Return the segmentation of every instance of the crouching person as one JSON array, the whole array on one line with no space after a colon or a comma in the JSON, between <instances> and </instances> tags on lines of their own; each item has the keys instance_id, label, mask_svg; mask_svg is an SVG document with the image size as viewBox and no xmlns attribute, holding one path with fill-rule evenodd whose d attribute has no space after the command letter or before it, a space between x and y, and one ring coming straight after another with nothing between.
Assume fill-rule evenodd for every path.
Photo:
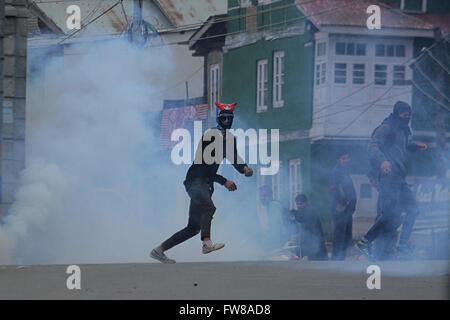
<instances>
[{"instance_id":1,"label":"crouching person","mask_svg":"<svg viewBox=\"0 0 450 320\"><path fill-rule=\"evenodd\" d=\"M296 210L291 211L292 216L294 216L296 221L300 223L300 240L301 254L302 258L307 257L308 260L328 260L328 256L325 244L325 240L321 223L319 217L308 203L307 197L303 194L296 195Z\"/></svg>"}]
</instances>

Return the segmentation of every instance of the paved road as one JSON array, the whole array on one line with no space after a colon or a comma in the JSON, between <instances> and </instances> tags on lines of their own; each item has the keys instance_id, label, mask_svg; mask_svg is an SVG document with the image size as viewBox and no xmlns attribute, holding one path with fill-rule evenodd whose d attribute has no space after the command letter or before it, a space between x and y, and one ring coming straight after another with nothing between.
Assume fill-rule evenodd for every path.
<instances>
[{"instance_id":1,"label":"paved road","mask_svg":"<svg viewBox=\"0 0 450 320\"><path fill-rule=\"evenodd\" d=\"M325 299L449 299L449 261L403 262L398 261L377 263L381 271L381 290L369 290L365 284L369 275L365 271L371 263L360 261L330 262L291 261L287 262L233 262L211 263L179 263L172 265L164 265L157 263L80 265L81 273L81 290L67 290L66 281L69 276L66 272L67 265L34 266L0 266L0 299L196 299Z\"/></svg>"}]
</instances>

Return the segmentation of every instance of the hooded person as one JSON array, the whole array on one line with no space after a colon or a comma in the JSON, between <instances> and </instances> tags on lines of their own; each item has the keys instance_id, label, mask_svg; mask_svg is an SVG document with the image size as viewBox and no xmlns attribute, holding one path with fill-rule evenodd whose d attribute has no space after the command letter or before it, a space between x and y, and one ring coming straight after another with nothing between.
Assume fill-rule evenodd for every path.
<instances>
[{"instance_id":1,"label":"hooded person","mask_svg":"<svg viewBox=\"0 0 450 320\"><path fill-rule=\"evenodd\" d=\"M319 216L309 204L306 195L302 194L298 194L295 199L296 206L296 210L291 210L291 214L300 225L300 248L301 246L300 254L302 258L308 257L308 260L328 260L328 255L325 243L325 239L321 222Z\"/></svg>"},{"instance_id":2,"label":"hooded person","mask_svg":"<svg viewBox=\"0 0 450 320\"><path fill-rule=\"evenodd\" d=\"M399 101L393 106L393 111L374 131L368 146L368 151L370 167L370 176L376 180L379 193L379 214L374 224L362 239L357 243L357 247L364 255L371 256L372 252L372 241L381 236L391 236L402 223L403 225L397 250L401 253L409 250L408 242L414 225L415 219L419 212L414 196L405 179L408 172L407 162L409 157L409 153L418 150L423 151L427 148L426 144L410 142L411 132L409 125L411 114L411 107L405 102ZM401 214L404 210L406 214L402 222Z\"/></svg>"},{"instance_id":3,"label":"hooded person","mask_svg":"<svg viewBox=\"0 0 450 320\"><path fill-rule=\"evenodd\" d=\"M237 154L236 139L229 130L232 125L236 103L230 104L223 104L216 102L216 106L220 109L217 116L217 127L207 130L203 135L197 148L195 158L193 163L188 170L186 177L183 183L190 198L189 217L187 226L173 235L151 251L150 256L155 259L163 263L175 263L175 260L168 258L164 252L200 233L200 237L203 244L202 249L203 255L225 247L224 243L213 243L211 240L211 224L216 208L212 200L212 195L214 191L214 182L218 183L226 187L229 191L233 191L237 189L236 184L232 181L225 178L217 173L221 162L226 158L234 167L238 172L248 177L252 176L253 170L247 166L241 157Z\"/></svg>"},{"instance_id":4,"label":"hooded person","mask_svg":"<svg viewBox=\"0 0 450 320\"><path fill-rule=\"evenodd\" d=\"M221 130L223 134L223 132L228 129L231 129L234 117L234 110L237 104L238 103L234 103L230 105L225 104L221 104L217 102L216 101L216 105L219 109L218 115L217 115L216 119L217 125L217 129Z\"/></svg>"}]
</instances>

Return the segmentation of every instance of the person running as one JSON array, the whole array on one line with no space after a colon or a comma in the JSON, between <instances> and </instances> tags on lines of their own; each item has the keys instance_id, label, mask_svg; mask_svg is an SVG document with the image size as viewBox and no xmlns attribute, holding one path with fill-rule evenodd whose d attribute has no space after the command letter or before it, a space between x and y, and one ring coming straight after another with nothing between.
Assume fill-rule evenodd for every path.
<instances>
[{"instance_id":1,"label":"person running","mask_svg":"<svg viewBox=\"0 0 450 320\"><path fill-rule=\"evenodd\" d=\"M415 219L419 212L415 198L405 179L408 172L407 162L409 151L423 151L427 149L427 144L409 142L411 134L409 123L411 115L411 107L403 101L399 101L394 104L393 113L380 124L374 131L368 146L368 151L370 163L377 173L379 196L379 214L374 224L356 246L365 256L372 257L372 242L379 237L393 234L399 226L403 224L397 251L400 253L408 251L408 242L414 226ZM401 219L402 210L406 213L402 223Z\"/></svg>"},{"instance_id":2,"label":"person running","mask_svg":"<svg viewBox=\"0 0 450 320\"><path fill-rule=\"evenodd\" d=\"M229 130L232 125L236 103L229 105L215 102L220 111L216 119L217 123L217 127L206 131L199 143L193 163L188 170L184 183L185 188L190 198L189 217L187 226L173 235L151 251L149 256L163 263L175 263L175 260L168 258L164 252L181 243L191 238L201 231L201 241L203 242L202 253L206 254L225 247L225 243L213 243L211 239L211 221L216 210L216 208L211 198L214 191L213 183L216 182L224 186L230 191L234 191L238 188L234 182L225 178L217 173L220 164L225 158L230 161L236 170L247 177L253 176L253 171L242 159L237 153L236 140L234 136ZM232 143L232 149L229 147L231 141Z\"/></svg>"}]
</instances>

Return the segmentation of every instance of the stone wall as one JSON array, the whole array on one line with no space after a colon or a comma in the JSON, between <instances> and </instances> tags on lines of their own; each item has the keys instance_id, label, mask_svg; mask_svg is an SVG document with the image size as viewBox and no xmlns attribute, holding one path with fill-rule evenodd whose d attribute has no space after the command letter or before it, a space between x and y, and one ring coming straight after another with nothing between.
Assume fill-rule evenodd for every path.
<instances>
[{"instance_id":1,"label":"stone wall","mask_svg":"<svg viewBox=\"0 0 450 320\"><path fill-rule=\"evenodd\" d=\"M3 51L1 55L3 59L2 81L3 97L1 105L2 109L0 117L0 157L1 161L0 172L0 216L6 215L10 205L14 200L14 194L18 184L19 174L24 167L25 141L25 103L26 81L27 31L27 25L28 13L25 0L6 0L4 4L3 27L3 42L2 40Z\"/></svg>"}]
</instances>

